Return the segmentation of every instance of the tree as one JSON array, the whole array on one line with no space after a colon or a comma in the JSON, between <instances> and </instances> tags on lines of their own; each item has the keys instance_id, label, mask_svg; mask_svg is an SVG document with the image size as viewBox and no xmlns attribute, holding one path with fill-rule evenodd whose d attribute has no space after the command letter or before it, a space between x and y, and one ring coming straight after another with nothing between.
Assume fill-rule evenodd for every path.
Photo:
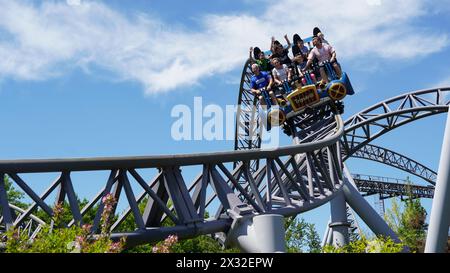
<instances>
[{"instance_id":1,"label":"tree","mask_svg":"<svg viewBox=\"0 0 450 273\"><path fill-rule=\"evenodd\" d=\"M390 227L398 234L401 241L409 248L411 252L418 252L422 250L426 234L427 225L425 221L426 220L427 212L422 206L419 199L414 199L412 194L411 187L409 187L408 194L408 198L404 199L402 197L403 211L395 198L392 202L392 208L387 210L385 218Z\"/></svg>"},{"instance_id":2,"label":"tree","mask_svg":"<svg viewBox=\"0 0 450 273\"><path fill-rule=\"evenodd\" d=\"M3 178L5 185L5 189L7 193L8 201L9 203L17 206L21 208L26 208L27 206L27 204L23 203L22 200L24 196L24 193L15 189L12 183L7 175L6 174Z\"/></svg>"},{"instance_id":3,"label":"tree","mask_svg":"<svg viewBox=\"0 0 450 273\"><path fill-rule=\"evenodd\" d=\"M291 218L286 218L285 223L286 236L285 238L286 242L286 246L287 252L291 252L295 253L302 252L306 250L308 252L317 253L321 251L320 238L315 228L315 225L311 223L307 223L303 218L299 219L295 217L289 217Z\"/></svg>"},{"instance_id":4,"label":"tree","mask_svg":"<svg viewBox=\"0 0 450 273\"><path fill-rule=\"evenodd\" d=\"M426 234L427 225L425 221L427 213L420 203L420 200L416 199L408 199L403 201L404 207L402 211L395 198L392 203L392 209L386 211L386 219L391 228L398 234L401 241L409 248L411 252L418 252L422 249Z\"/></svg>"}]
</instances>

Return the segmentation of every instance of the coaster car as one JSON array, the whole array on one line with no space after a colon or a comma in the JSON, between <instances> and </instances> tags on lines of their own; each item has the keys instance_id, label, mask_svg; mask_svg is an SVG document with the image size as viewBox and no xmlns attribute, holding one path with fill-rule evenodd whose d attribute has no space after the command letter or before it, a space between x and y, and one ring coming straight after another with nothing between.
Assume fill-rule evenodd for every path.
<instances>
[{"instance_id":1,"label":"coaster car","mask_svg":"<svg viewBox=\"0 0 450 273\"><path fill-rule=\"evenodd\" d=\"M316 81L315 76L312 70L307 71L300 77L296 76L291 82L285 81L274 91L277 98L278 105L272 106L272 102L268 93L266 90L261 90L268 108L259 111L267 123L266 129L270 130L272 126L281 126L287 120L302 113L308 109L314 109L319 107L323 107L327 105L342 105L341 101L348 95L354 95L354 90L347 74L343 72L341 78L338 78L331 63L327 62L318 65L324 67L329 81L326 85L322 80ZM343 108L338 111L342 112Z\"/></svg>"}]
</instances>

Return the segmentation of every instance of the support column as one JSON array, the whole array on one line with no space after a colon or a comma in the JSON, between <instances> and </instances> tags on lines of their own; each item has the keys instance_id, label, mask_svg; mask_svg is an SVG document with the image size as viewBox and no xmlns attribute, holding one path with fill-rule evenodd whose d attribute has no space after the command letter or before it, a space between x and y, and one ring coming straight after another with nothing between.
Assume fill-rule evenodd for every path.
<instances>
[{"instance_id":1,"label":"support column","mask_svg":"<svg viewBox=\"0 0 450 273\"><path fill-rule=\"evenodd\" d=\"M345 198L343 192L339 192L335 198L330 201L331 213L331 223L328 225L331 229L332 239L333 237L332 245L335 247L341 247L349 243L349 235L348 230L350 225L347 220L346 203Z\"/></svg>"},{"instance_id":2,"label":"support column","mask_svg":"<svg viewBox=\"0 0 450 273\"><path fill-rule=\"evenodd\" d=\"M322 242L321 246L324 247L331 244L332 235L330 226L331 220L329 220L326 227L325 232L323 236Z\"/></svg>"},{"instance_id":3,"label":"support column","mask_svg":"<svg viewBox=\"0 0 450 273\"><path fill-rule=\"evenodd\" d=\"M447 119L443 142L437 178L431 212L429 225L426 242L425 251L427 253L440 253L445 252L447 243L450 220L450 110Z\"/></svg>"},{"instance_id":4,"label":"support column","mask_svg":"<svg viewBox=\"0 0 450 273\"><path fill-rule=\"evenodd\" d=\"M395 233L387 224L383 219L372 207L364 198L357 189L354 185L353 178L344 163L344 179L343 190L345 199L350 206L376 235L382 235L391 238L394 242L399 243L401 242L398 237Z\"/></svg>"},{"instance_id":5,"label":"support column","mask_svg":"<svg viewBox=\"0 0 450 273\"><path fill-rule=\"evenodd\" d=\"M270 214L258 215L251 217L245 217L236 219L227 236L227 243L238 246L243 251L249 253L264 253L285 252L285 240L284 217L280 215Z\"/></svg>"}]
</instances>

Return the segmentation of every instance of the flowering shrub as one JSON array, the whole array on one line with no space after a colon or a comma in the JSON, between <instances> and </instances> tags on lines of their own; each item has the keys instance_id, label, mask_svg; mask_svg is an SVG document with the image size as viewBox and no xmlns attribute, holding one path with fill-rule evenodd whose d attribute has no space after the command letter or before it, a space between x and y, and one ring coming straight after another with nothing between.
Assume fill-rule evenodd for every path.
<instances>
[{"instance_id":1,"label":"flowering shrub","mask_svg":"<svg viewBox=\"0 0 450 273\"><path fill-rule=\"evenodd\" d=\"M76 225L69 228L65 228L61 219L64 212L62 203L56 204L53 210L53 217L54 225L50 226L45 226L35 239L31 240L26 233L21 233L16 229L12 229L7 232L6 248L6 252L13 253L22 253L26 252L39 253L118 253L122 251L125 243L125 238L121 238L119 242L112 242L110 238L110 220L114 205L116 204L116 200L111 194L107 194L102 200L104 208L101 218L101 233L97 236L92 235L92 225L86 224L80 227Z\"/></svg>"},{"instance_id":2,"label":"flowering shrub","mask_svg":"<svg viewBox=\"0 0 450 273\"><path fill-rule=\"evenodd\" d=\"M152 252L155 253L170 253L172 249L172 248L178 241L178 237L175 235L169 235L164 241L159 243L155 246L152 248Z\"/></svg>"}]
</instances>

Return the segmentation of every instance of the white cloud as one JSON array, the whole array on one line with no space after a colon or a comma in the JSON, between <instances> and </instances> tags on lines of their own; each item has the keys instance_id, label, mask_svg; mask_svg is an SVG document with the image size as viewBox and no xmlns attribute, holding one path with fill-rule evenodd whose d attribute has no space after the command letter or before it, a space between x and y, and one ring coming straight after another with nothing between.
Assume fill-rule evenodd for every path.
<instances>
[{"instance_id":1,"label":"white cloud","mask_svg":"<svg viewBox=\"0 0 450 273\"><path fill-rule=\"evenodd\" d=\"M427 14L426 0L410 0L388 1L381 0L309 1L279 0L274 2L264 1L259 3L266 5L266 13L256 15L242 14L232 15L206 15L200 19L200 31L189 31L187 27L173 26L141 13L130 16L113 9L103 2L88 1L46 2L42 4L32 4L28 1L16 1L0 0L0 78L14 78L20 80L37 80L55 77L78 67L89 73L91 67L98 66L112 72L120 80L137 81L143 85L147 94L162 92L199 83L203 78L226 72L241 66L248 54L248 48L254 44L267 49L272 35L280 39L285 34L299 33L303 37L310 36L314 26L320 26L328 38L337 49L339 58L349 60L370 56L396 60L425 56L443 49L448 43L448 36L436 30L413 26L414 20ZM433 46L423 42L424 36L434 41Z\"/></svg>"},{"instance_id":2,"label":"white cloud","mask_svg":"<svg viewBox=\"0 0 450 273\"><path fill-rule=\"evenodd\" d=\"M430 84L429 88L433 88L446 87L450 87L450 76L447 76L445 79L445 77L437 82L437 83Z\"/></svg>"}]
</instances>

